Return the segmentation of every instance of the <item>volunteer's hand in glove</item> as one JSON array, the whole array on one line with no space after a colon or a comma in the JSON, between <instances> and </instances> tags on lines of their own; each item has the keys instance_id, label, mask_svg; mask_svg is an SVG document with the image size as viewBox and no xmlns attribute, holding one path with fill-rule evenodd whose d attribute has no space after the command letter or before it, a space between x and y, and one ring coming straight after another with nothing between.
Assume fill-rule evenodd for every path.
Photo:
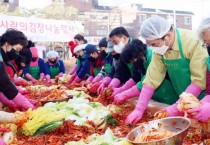
<instances>
[{"instance_id":1,"label":"volunteer's hand in glove","mask_svg":"<svg viewBox=\"0 0 210 145\"><path fill-rule=\"evenodd\" d=\"M37 82L36 81L36 79L35 79L28 73L25 75L27 79L28 79L33 83Z\"/></svg>"},{"instance_id":2,"label":"volunteer's hand in glove","mask_svg":"<svg viewBox=\"0 0 210 145\"><path fill-rule=\"evenodd\" d=\"M49 83L51 83L51 80L50 75L46 75L46 81Z\"/></svg>"},{"instance_id":3,"label":"volunteer's hand in glove","mask_svg":"<svg viewBox=\"0 0 210 145\"><path fill-rule=\"evenodd\" d=\"M140 95L140 92L137 86L136 85L134 86L133 87L114 96L114 104L118 105L119 104L125 101L134 97L136 97Z\"/></svg>"},{"instance_id":4,"label":"volunteer's hand in glove","mask_svg":"<svg viewBox=\"0 0 210 145\"><path fill-rule=\"evenodd\" d=\"M45 76L44 73L41 73L40 76L40 81L42 81L43 80Z\"/></svg>"},{"instance_id":5,"label":"volunteer's hand in glove","mask_svg":"<svg viewBox=\"0 0 210 145\"><path fill-rule=\"evenodd\" d=\"M114 91L113 92L111 96L107 98L110 99L114 99L114 96L122 92L121 86L120 88L114 88L108 87L110 88Z\"/></svg>"},{"instance_id":6,"label":"volunteer's hand in glove","mask_svg":"<svg viewBox=\"0 0 210 145\"><path fill-rule=\"evenodd\" d=\"M19 87L20 86L16 86L17 89L19 93L24 94L22 95L29 93L29 91L27 89Z\"/></svg>"},{"instance_id":7,"label":"volunteer's hand in glove","mask_svg":"<svg viewBox=\"0 0 210 145\"><path fill-rule=\"evenodd\" d=\"M28 85L28 82L22 78L20 77L14 77L14 81L15 85L24 85L24 86Z\"/></svg>"},{"instance_id":8,"label":"volunteer's hand in glove","mask_svg":"<svg viewBox=\"0 0 210 145\"><path fill-rule=\"evenodd\" d=\"M70 84L73 82L77 75L76 72L70 77L70 78L68 82Z\"/></svg>"},{"instance_id":9,"label":"volunteer's hand in glove","mask_svg":"<svg viewBox=\"0 0 210 145\"><path fill-rule=\"evenodd\" d=\"M6 98L6 95L5 97L3 93L0 93L0 102L2 102L2 103L10 108L15 111L19 110L19 108L13 101Z\"/></svg>"},{"instance_id":10,"label":"volunteer's hand in glove","mask_svg":"<svg viewBox=\"0 0 210 145\"><path fill-rule=\"evenodd\" d=\"M0 145L6 145L6 143L2 140L4 139L0 138Z\"/></svg>"},{"instance_id":11,"label":"volunteer's hand in glove","mask_svg":"<svg viewBox=\"0 0 210 145\"><path fill-rule=\"evenodd\" d=\"M210 112L209 114L210 109L209 106L210 108L210 103L209 103L202 101L201 100L202 105L200 107L188 110L187 112L191 114L195 114L192 116L192 118L202 122L206 122L206 121L210 120Z\"/></svg>"},{"instance_id":12,"label":"volunteer's hand in glove","mask_svg":"<svg viewBox=\"0 0 210 145\"><path fill-rule=\"evenodd\" d=\"M153 94L154 94L155 89L152 88L152 87L145 85L143 85L143 87L139 97L138 102L136 106L134 111L129 115L125 121L126 124L136 123L142 118L143 114L146 109L150 99L151 99Z\"/></svg>"},{"instance_id":13,"label":"volunteer's hand in glove","mask_svg":"<svg viewBox=\"0 0 210 145\"><path fill-rule=\"evenodd\" d=\"M98 96L108 85L111 81L112 79L109 77L105 77L102 82L97 91Z\"/></svg>"},{"instance_id":14,"label":"volunteer's hand in glove","mask_svg":"<svg viewBox=\"0 0 210 145\"><path fill-rule=\"evenodd\" d=\"M93 84L92 85L89 92L93 94L96 94L97 92L98 87L99 89L100 83L98 82L96 82Z\"/></svg>"},{"instance_id":15,"label":"volunteer's hand in glove","mask_svg":"<svg viewBox=\"0 0 210 145\"><path fill-rule=\"evenodd\" d=\"M23 94L18 93L14 99L12 99L13 102L20 107L25 110L29 109L30 108L35 109L35 106L29 102L27 98L22 95Z\"/></svg>"}]
</instances>

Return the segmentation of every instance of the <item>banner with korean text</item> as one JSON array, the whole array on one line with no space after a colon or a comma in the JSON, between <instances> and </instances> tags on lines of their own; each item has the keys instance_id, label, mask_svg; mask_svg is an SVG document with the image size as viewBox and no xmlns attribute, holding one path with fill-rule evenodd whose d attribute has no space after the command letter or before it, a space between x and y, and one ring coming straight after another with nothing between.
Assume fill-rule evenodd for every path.
<instances>
[{"instance_id":1,"label":"banner with korean text","mask_svg":"<svg viewBox=\"0 0 210 145\"><path fill-rule=\"evenodd\" d=\"M54 42L67 42L73 39L74 35L78 33L84 32L84 27L81 22L77 21L58 20L48 19L43 19L28 17L18 17L14 16L0 15L0 35L2 35L7 29L11 28L19 30L23 32L27 37L33 41L39 41L43 42L47 41Z\"/></svg>"}]
</instances>

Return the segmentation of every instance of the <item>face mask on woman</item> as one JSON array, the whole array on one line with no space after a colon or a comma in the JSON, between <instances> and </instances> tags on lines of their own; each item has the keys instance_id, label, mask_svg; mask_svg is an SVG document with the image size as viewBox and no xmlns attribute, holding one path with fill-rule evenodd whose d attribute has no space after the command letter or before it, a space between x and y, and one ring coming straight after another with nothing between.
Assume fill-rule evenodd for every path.
<instances>
[{"instance_id":1,"label":"face mask on woman","mask_svg":"<svg viewBox=\"0 0 210 145\"><path fill-rule=\"evenodd\" d=\"M31 59L33 62L37 60L37 57L34 57Z\"/></svg>"},{"instance_id":2,"label":"face mask on woman","mask_svg":"<svg viewBox=\"0 0 210 145\"><path fill-rule=\"evenodd\" d=\"M13 47L11 50L12 51L6 52L6 53L9 60L13 60L17 58L18 58L19 54L18 50L17 52Z\"/></svg>"},{"instance_id":3,"label":"face mask on woman","mask_svg":"<svg viewBox=\"0 0 210 145\"><path fill-rule=\"evenodd\" d=\"M104 60L107 56L108 55L105 50L103 50L99 53L101 54L101 59Z\"/></svg>"}]
</instances>

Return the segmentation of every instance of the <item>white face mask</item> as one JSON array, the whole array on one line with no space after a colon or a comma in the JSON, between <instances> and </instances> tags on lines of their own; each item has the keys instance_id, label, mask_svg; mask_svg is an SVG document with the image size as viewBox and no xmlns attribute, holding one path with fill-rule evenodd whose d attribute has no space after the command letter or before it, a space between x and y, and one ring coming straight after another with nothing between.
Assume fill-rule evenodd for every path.
<instances>
[{"instance_id":1,"label":"white face mask","mask_svg":"<svg viewBox=\"0 0 210 145\"><path fill-rule=\"evenodd\" d=\"M164 41L164 45L160 47L152 47L153 52L159 54L160 55L164 55L167 50L168 50L169 46L166 46Z\"/></svg>"},{"instance_id":2,"label":"white face mask","mask_svg":"<svg viewBox=\"0 0 210 145\"><path fill-rule=\"evenodd\" d=\"M125 45L124 44L121 40L120 43L118 45L114 45L114 48L115 52L120 53L121 53Z\"/></svg>"}]
</instances>

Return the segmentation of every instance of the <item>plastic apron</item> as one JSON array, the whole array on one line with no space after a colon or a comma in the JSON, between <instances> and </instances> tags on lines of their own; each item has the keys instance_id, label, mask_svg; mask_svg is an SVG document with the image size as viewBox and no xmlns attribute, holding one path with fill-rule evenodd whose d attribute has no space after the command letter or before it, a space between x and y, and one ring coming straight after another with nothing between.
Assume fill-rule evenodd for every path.
<instances>
[{"instance_id":1,"label":"plastic apron","mask_svg":"<svg viewBox=\"0 0 210 145\"><path fill-rule=\"evenodd\" d=\"M104 67L106 74L108 74L112 71L111 70L112 65L110 63L106 63L105 62ZM105 61L109 56L110 54L111 56L111 53L110 53L106 56Z\"/></svg>"},{"instance_id":2,"label":"plastic apron","mask_svg":"<svg viewBox=\"0 0 210 145\"><path fill-rule=\"evenodd\" d=\"M40 67L38 66L29 66L29 74L34 78L37 80L40 79Z\"/></svg>"},{"instance_id":3,"label":"plastic apron","mask_svg":"<svg viewBox=\"0 0 210 145\"><path fill-rule=\"evenodd\" d=\"M163 58L163 63L164 63L166 67L170 78L176 92L179 95L186 90L186 88L190 85L191 81L191 77L190 68L189 63L190 65L190 60L184 57L182 46L181 38L178 29L176 29L178 45L180 53L181 58L177 59L169 60L165 59L164 55ZM204 97L205 93L205 91L203 91L199 96L198 98L201 99Z\"/></svg>"},{"instance_id":4,"label":"plastic apron","mask_svg":"<svg viewBox=\"0 0 210 145\"><path fill-rule=\"evenodd\" d=\"M50 75L51 79L54 79L56 75L57 76L60 72L60 68L58 67L54 67L50 66Z\"/></svg>"},{"instance_id":5,"label":"plastic apron","mask_svg":"<svg viewBox=\"0 0 210 145\"><path fill-rule=\"evenodd\" d=\"M101 69L102 68L95 68L93 69L94 75L95 76L97 76L99 73Z\"/></svg>"},{"instance_id":6,"label":"plastic apron","mask_svg":"<svg viewBox=\"0 0 210 145\"><path fill-rule=\"evenodd\" d=\"M156 101L168 104L172 104L176 102L177 101L179 97L177 93L176 93L172 84L170 80L164 79L160 86L156 89L153 95L152 99ZM152 50L149 48L147 48L147 53L146 58L147 56L147 61L144 63L144 67L147 69L150 63L152 56ZM145 75L142 79L137 85L140 90L142 89L143 85L142 83L145 77Z\"/></svg>"}]
</instances>

